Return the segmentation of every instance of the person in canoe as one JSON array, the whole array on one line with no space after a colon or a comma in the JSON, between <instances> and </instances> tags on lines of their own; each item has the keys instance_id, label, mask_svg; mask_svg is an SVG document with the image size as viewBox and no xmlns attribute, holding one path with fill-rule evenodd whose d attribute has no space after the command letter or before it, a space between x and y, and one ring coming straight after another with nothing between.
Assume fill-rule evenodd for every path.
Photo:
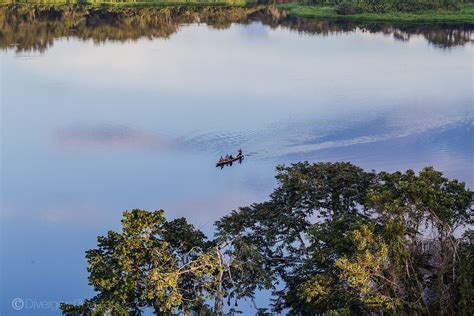
<instances>
[{"instance_id":1,"label":"person in canoe","mask_svg":"<svg viewBox=\"0 0 474 316\"><path fill-rule=\"evenodd\" d=\"M224 158L221 154L219 161L218 159L218 162L217 160L216 167L221 167L221 169L225 166L232 166L232 163L235 161L239 161L237 162L242 163L242 161L244 158L243 150L239 148L238 153L235 157L231 154L226 154Z\"/></svg>"}]
</instances>

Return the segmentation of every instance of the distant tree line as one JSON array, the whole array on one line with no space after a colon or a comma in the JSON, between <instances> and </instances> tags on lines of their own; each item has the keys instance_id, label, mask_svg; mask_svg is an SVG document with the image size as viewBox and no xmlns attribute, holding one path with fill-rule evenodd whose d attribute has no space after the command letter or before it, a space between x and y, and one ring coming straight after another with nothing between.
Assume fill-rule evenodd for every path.
<instances>
[{"instance_id":1,"label":"distant tree line","mask_svg":"<svg viewBox=\"0 0 474 316\"><path fill-rule=\"evenodd\" d=\"M109 231L107 235L98 237L98 247L87 251L89 282L98 294L79 306L61 304L64 315L139 315L146 309L152 309L156 315L226 315L238 313L238 304L242 299L253 300L260 290L272 290L274 300L271 309L254 307L258 315L284 311L291 315L380 315L473 315L474 279L474 211L472 207L472 191L461 182L447 179L439 172L430 167L418 172L369 172L349 163L303 163L277 167L278 185L267 201L240 208L216 222L215 239L209 240L183 218L167 221L162 211L147 212L139 209L124 213L121 232Z\"/></svg>"},{"instance_id":2,"label":"distant tree line","mask_svg":"<svg viewBox=\"0 0 474 316\"><path fill-rule=\"evenodd\" d=\"M427 10L444 9L454 10L459 8L459 5L472 2L472 0L301 0L302 3L336 6L338 13L346 15L357 13L375 13L398 12L418 12Z\"/></svg>"},{"instance_id":3,"label":"distant tree line","mask_svg":"<svg viewBox=\"0 0 474 316\"><path fill-rule=\"evenodd\" d=\"M351 32L357 29L370 32L392 33L395 39L404 41L409 39L412 34L421 34L431 43L439 47L444 48L470 43L473 31L473 25L416 25L410 24L394 26L386 23L367 23L329 20L305 19L288 15L284 12L270 6L232 7L187 7L183 6L171 7L107 7L68 5L57 6L12 4L0 6L0 49L13 49L18 53L30 51L45 51L54 44L55 39L67 37L85 40L92 40L97 43L112 41L126 41L142 39L168 38L173 35L181 25L189 23L205 23L215 29L226 29L233 23L247 24L257 20L272 28L282 27L304 33L324 35L341 32Z\"/></svg>"}]
</instances>

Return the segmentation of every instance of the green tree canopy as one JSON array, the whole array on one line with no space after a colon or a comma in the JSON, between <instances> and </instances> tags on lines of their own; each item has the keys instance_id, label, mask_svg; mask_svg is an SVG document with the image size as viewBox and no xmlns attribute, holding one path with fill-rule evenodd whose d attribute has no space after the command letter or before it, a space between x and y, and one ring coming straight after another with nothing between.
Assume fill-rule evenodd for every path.
<instances>
[{"instance_id":1,"label":"green tree canopy","mask_svg":"<svg viewBox=\"0 0 474 316\"><path fill-rule=\"evenodd\" d=\"M208 311L207 301L212 298L217 290L213 277L219 274L220 262L214 243L207 241L205 235L181 218L171 221L166 221L163 211L148 212L143 210L136 209L130 212L124 212L123 227L122 232L109 231L107 236L98 236L98 248L86 251L86 256L88 260L89 282L98 294L80 306L62 304L63 313L69 315L98 314L127 315L140 315L144 308L152 308L156 314L167 314L173 312Z\"/></svg>"},{"instance_id":2,"label":"green tree canopy","mask_svg":"<svg viewBox=\"0 0 474 316\"><path fill-rule=\"evenodd\" d=\"M109 231L106 237L98 237L98 248L87 251L89 279L97 294L80 306L62 305L63 314L123 314L138 315L146 308L152 308L157 315L194 312L223 315L225 300L253 299L260 289L270 289L274 295L273 310L287 312L291 315L347 314L474 315L474 245L472 191L459 181L446 179L441 173L428 166L417 174L411 170L404 172L368 172L350 163L304 163L276 167L278 184L268 201L240 208L216 222L216 238L212 242L182 218L167 222L162 211L149 212L138 210L124 213L121 232ZM257 309L257 314L266 314L264 309Z\"/></svg>"},{"instance_id":3,"label":"green tree canopy","mask_svg":"<svg viewBox=\"0 0 474 316\"><path fill-rule=\"evenodd\" d=\"M217 222L218 237L229 242L228 252L238 261L249 259L239 257L245 248L253 251L252 271L258 271L259 278L246 279L239 285L243 292L253 296L256 290L263 287L272 289L275 296L274 308L278 311L289 309L291 314L306 315L328 312L368 314L375 313L472 314L472 307L465 304L473 294L473 272L467 273L467 265L472 269L472 239L459 237L464 232L469 235L473 222L473 211L469 208L473 194L463 183L445 178L431 167L423 169L418 175L412 171L389 173L367 172L349 163L299 163L288 167L278 167L277 179L279 183L268 201L241 208Z\"/></svg>"}]
</instances>

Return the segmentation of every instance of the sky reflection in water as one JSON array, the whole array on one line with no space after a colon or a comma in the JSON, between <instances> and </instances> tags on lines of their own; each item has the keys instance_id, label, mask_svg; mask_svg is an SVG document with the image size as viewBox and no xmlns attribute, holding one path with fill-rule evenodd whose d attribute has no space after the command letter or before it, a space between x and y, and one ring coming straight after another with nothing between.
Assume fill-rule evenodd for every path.
<instances>
[{"instance_id":1,"label":"sky reflection in water","mask_svg":"<svg viewBox=\"0 0 474 316\"><path fill-rule=\"evenodd\" d=\"M302 34L283 28L272 29L257 22L249 25L234 25L222 31L196 24L182 27L168 39L142 39L132 42L94 44L91 40L59 39L44 53L15 53L13 49L1 52L2 134L2 250L1 315L12 314L10 300L16 297L48 301L80 299L92 295L86 279L84 251L95 246L96 236L119 228L121 212L127 208L165 209L170 218L183 216L211 235L214 221L234 208L265 199L275 185L274 165L301 161L351 161L367 169L394 170L433 166L473 186L472 43L445 50L432 46L421 36L413 36L406 42L397 41L390 35L357 31L326 36ZM220 154L235 153L240 146L250 155L242 164L220 170L214 166ZM51 310L29 309L24 314L51 314Z\"/></svg>"}]
</instances>

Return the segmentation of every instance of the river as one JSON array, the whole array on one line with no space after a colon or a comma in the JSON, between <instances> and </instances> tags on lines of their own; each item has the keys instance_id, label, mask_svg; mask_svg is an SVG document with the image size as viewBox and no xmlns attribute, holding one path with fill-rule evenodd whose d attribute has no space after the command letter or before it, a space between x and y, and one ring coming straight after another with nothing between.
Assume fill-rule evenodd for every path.
<instances>
[{"instance_id":1,"label":"river","mask_svg":"<svg viewBox=\"0 0 474 316\"><path fill-rule=\"evenodd\" d=\"M94 16L79 12L77 20L50 14L33 18L15 17L15 12L2 11L0 44L1 76L1 298L0 315L44 315L59 314L57 302L77 302L94 294L88 284L84 251L96 245L96 237L112 229L119 229L122 211L137 208L150 210L165 209L168 218L184 217L212 237L214 221L238 207L265 200L275 186L275 165L302 161L349 161L368 170L419 170L428 164L473 187L473 30L465 26L396 26L294 19L272 8L190 12L185 10L156 16L149 12L138 21L121 19L115 14ZM235 154L240 147L247 156L243 162L221 170L214 165L220 155ZM26 304L16 312L11 303L17 297Z\"/></svg>"}]
</instances>

